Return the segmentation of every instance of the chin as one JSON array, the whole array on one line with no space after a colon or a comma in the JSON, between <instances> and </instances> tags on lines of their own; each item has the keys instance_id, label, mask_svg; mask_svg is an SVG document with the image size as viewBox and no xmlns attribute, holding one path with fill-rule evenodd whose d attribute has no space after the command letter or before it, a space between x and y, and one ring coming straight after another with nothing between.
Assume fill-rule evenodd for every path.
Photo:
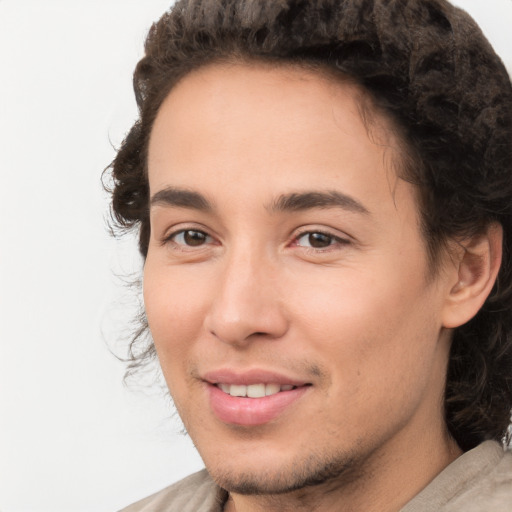
<instances>
[{"instance_id":1,"label":"chin","mask_svg":"<svg viewBox=\"0 0 512 512\"><path fill-rule=\"evenodd\" d=\"M356 466L352 458L346 456L330 457L322 457L317 454L291 463L283 464L279 467L264 467L249 469L245 468L223 467L208 468L211 475L218 485L229 492L245 495L276 495L288 493L309 487L324 485L337 485L342 481L353 480Z\"/></svg>"}]
</instances>

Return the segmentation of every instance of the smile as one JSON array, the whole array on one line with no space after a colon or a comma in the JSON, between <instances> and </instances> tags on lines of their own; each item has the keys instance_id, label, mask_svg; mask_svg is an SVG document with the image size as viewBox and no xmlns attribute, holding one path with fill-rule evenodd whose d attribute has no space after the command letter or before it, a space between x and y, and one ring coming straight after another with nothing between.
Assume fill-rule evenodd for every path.
<instances>
[{"instance_id":1,"label":"smile","mask_svg":"<svg viewBox=\"0 0 512 512\"><path fill-rule=\"evenodd\" d=\"M297 387L290 384L286 384L282 385L274 383L260 383L245 385L218 383L215 385L225 393L233 397L262 398L266 396L271 396L284 391L290 391Z\"/></svg>"},{"instance_id":2,"label":"smile","mask_svg":"<svg viewBox=\"0 0 512 512\"><path fill-rule=\"evenodd\" d=\"M306 394L313 387L309 384L294 385L290 384L261 383L237 384L217 383L207 385L210 408L214 415L223 423L248 427L253 427L265 424L271 421L276 420L288 410Z\"/></svg>"}]
</instances>

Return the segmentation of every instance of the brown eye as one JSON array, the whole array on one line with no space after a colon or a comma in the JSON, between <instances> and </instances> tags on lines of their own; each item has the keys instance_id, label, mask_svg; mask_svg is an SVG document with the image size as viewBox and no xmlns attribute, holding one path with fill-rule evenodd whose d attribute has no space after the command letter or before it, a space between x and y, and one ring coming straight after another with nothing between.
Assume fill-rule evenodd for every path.
<instances>
[{"instance_id":1,"label":"brown eye","mask_svg":"<svg viewBox=\"0 0 512 512\"><path fill-rule=\"evenodd\" d=\"M333 243L333 237L322 233L308 233L308 241L310 246L316 248L323 248L327 247Z\"/></svg>"},{"instance_id":2,"label":"brown eye","mask_svg":"<svg viewBox=\"0 0 512 512\"><path fill-rule=\"evenodd\" d=\"M210 241L210 237L205 233L201 231L195 230L185 230L175 234L172 238L176 244L191 247L197 247L202 245Z\"/></svg>"},{"instance_id":3,"label":"brown eye","mask_svg":"<svg viewBox=\"0 0 512 512\"><path fill-rule=\"evenodd\" d=\"M294 244L295 246L307 249L315 249L320 251L323 249L337 249L350 244L349 240L325 232L317 231L308 231L298 235L295 239Z\"/></svg>"},{"instance_id":4,"label":"brown eye","mask_svg":"<svg viewBox=\"0 0 512 512\"><path fill-rule=\"evenodd\" d=\"M321 249L326 248L330 246L336 241L335 237L324 233L318 232L308 232L303 234L297 238L297 245L303 247L308 247L317 249Z\"/></svg>"}]
</instances>

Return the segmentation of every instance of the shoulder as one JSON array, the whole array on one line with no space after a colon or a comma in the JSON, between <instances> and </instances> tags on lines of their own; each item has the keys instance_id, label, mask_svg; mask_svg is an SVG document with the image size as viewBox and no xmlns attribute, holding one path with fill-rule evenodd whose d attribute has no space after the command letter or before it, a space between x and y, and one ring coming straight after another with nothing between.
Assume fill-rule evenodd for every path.
<instances>
[{"instance_id":1,"label":"shoulder","mask_svg":"<svg viewBox=\"0 0 512 512\"><path fill-rule=\"evenodd\" d=\"M501 445L493 441L487 441L474 449L464 454L452 463L442 472L408 504L401 511L403 512L510 512L512 501L512 452L504 450Z\"/></svg>"},{"instance_id":2,"label":"shoulder","mask_svg":"<svg viewBox=\"0 0 512 512\"><path fill-rule=\"evenodd\" d=\"M467 482L467 484L458 496L455 496L451 503L446 507L446 512L455 512L461 510L468 512L479 512L483 511L504 512L510 512L512 509L512 451L503 451L502 447L496 443L493 443L492 451L496 453L493 464L488 465L479 475Z\"/></svg>"},{"instance_id":3,"label":"shoulder","mask_svg":"<svg viewBox=\"0 0 512 512\"><path fill-rule=\"evenodd\" d=\"M225 492L216 485L208 474L206 469L185 478L158 492L123 509L119 512L221 512L223 504L225 500Z\"/></svg>"}]
</instances>

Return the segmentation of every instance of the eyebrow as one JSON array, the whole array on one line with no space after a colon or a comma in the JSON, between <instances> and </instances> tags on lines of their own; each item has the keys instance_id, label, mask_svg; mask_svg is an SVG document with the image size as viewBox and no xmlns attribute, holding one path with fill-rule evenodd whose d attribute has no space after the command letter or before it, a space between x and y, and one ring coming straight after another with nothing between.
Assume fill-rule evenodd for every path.
<instances>
[{"instance_id":1,"label":"eyebrow","mask_svg":"<svg viewBox=\"0 0 512 512\"><path fill-rule=\"evenodd\" d=\"M311 191L307 192L297 192L281 195L272 202L267 208L271 213L276 212L284 212L303 211L316 208L341 208L353 212L366 215L370 214L369 210L361 203L351 196L335 191ZM167 187L157 192L151 197L150 205L160 205L183 208L193 209L206 212L214 210L212 203L203 195L194 191L173 187Z\"/></svg>"},{"instance_id":2,"label":"eyebrow","mask_svg":"<svg viewBox=\"0 0 512 512\"><path fill-rule=\"evenodd\" d=\"M201 211L211 211L213 208L212 204L200 193L184 189L172 187L167 187L157 192L150 198L150 206L161 205L177 207L200 210Z\"/></svg>"},{"instance_id":3,"label":"eyebrow","mask_svg":"<svg viewBox=\"0 0 512 512\"><path fill-rule=\"evenodd\" d=\"M269 207L270 211L302 211L317 208L338 208L365 215L370 215L369 211L364 205L354 198L348 195L335 191L309 191L311 192L293 193L279 196Z\"/></svg>"}]
</instances>

